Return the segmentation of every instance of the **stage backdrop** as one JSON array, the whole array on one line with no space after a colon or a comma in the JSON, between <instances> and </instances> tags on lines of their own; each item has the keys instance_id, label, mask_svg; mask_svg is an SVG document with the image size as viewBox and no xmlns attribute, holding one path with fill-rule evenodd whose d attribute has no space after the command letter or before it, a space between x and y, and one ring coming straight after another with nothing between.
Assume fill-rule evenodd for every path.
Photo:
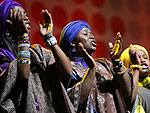
<instances>
[{"instance_id":1,"label":"stage backdrop","mask_svg":"<svg viewBox=\"0 0 150 113\"><path fill-rule=\"evenodd\" d=\"M150 33L150 0L15 0L17 1L23 5L29 16L31 23L31 32L30 39L32 44L37 43L38 43L45 47L45 46L39 34L39 29L38 22L41 21L42 23L41 10L44 9L48 9L51 14L52 14L54 25L54 35L57 39L59 43L59 41L60 33L62 29L68 22L76 20L83 20L87 22L88 22L92 29L92 31L95 36L97 43L97 49L95 53L93 54L95 58L101 57L105 57L108 58L108 43L109 41L114 42L115 40L115 34L119 31L122 35L124 48L128 47L130 43L135 44L139 44L143 46L149 51L150 43L149 39ZM1 3L2 0L0 0Z\"/></svg>"}]
</instances>

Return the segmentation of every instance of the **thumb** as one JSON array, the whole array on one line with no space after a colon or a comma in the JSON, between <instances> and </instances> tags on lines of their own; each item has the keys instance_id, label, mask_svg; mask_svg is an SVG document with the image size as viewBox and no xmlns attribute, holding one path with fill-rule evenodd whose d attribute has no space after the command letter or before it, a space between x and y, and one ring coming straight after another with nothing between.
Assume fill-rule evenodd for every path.
<instances>
[{"instance_id":1,"label":"thumb","mask_svg":"<svg viewBox=\"0 0 150 113\"><path fill-rule=\"evenodd\" d=\"M109 49L113 49L113 45L110 41L109 44Z\"/></svg>"},{"instance_id":2,"label":"thumb","mask_svg":"<svg viewBox=\"0 0 150 113\"><path fill-rule=\"evenodd\" d=\"M41 30L43 27L42 23L40 21L39 23L39 29Z\"/></svg>"},{"instance_id":3,"label":"thumb","mask_svg":"<svg viewBox=\"0 0 150 113\"><path fill-rule=\"evenodd\" d=\"M13 24L11 20L7 20L5 21L11 25Z\"/></svg>"}]
</instances>

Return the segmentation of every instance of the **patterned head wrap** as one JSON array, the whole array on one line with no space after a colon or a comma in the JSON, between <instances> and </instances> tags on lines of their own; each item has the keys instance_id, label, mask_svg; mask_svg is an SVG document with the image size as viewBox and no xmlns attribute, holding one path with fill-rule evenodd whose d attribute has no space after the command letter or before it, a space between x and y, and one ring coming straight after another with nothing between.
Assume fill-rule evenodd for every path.
<instances>
[{"instance_id":1,"label":"patterned head wrap","mask_svg":"<svg viewBox=\"0 0 150 113\"><path fill-rule=\"evenodd\" d=\"M15 1L10 0L6 0L0 3L0 33L3 31L6 23L6 21L9 15L10 11L10 9L12 9L16 6L21 6L21 7L23 6Z\"/></svg>"},{"instance_id":2,"label":"patterned head wrap","mask_svg":"<svg viewBox=\"0 0 150 113\"><path fill-rule=\"evenodd\" d=\"M129 47L123 51L121 55L121 57L120 57L124 64L124 66L128 67L127 68L131 67L129 66L132 65L132 64L129 53L129 48L131 47ZM131 49L132 48L136 46L136 48L137 46L136 51L141 50L145 52L145 53L148 57L149 59L149 55L146 49L143 47L139 45L132 45Z\"/></svg>"},{"instance_id":3,"label":"patterned head wrap","mask_svg":"<svg viewBox=\"0 0 150 113\"><path fill-rule=\"evenodd\" d=\"M75 37L82 28L87 27L90 31L91 29L89 25L87 25L89 24L83 21L77 20L79 21L74 21L67 24L63 29L60 36L60 46L64 52L67 52L69 48L70 43L72 42Z\"/></svg>"}]
</instances>

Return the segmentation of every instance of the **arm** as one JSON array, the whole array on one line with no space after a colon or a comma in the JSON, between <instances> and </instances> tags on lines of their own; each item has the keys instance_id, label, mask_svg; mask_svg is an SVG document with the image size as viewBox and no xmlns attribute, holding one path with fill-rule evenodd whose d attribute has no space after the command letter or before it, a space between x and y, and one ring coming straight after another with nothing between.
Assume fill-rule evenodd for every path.
<instances>
[{"instance_id":1,"label":"arm","mask_svg":"<svg viewBox=\"0 0 150 113\"><path fill-rule=\"evenodd\" d=\"M46 24L42 25L41 23L39 24L40 28L40 32L41 36L43 39L47 47L51 49L54 55L56 62L56 64L60 72L61 74L62 72L63 77L66 78L70 78L72 75L72 69L70 61L65 54L60 48L57 44L57 41L53 35L52 37L53 28L53 24L51 14L46 10L42 10L42 15L44 19L44 23Z\"/></svg>"},{"instance_id":2,"label":"arm","mask_svg":"<svg viewBox=\"0 0 150 113\"><path fill-rule=\"evenodd\" d=\"M28 79L29 74L30 70L30 63L26 62L22 62L24 61L22 60L27 61L25 60L30 61L30 55L29 48L30 44L28 35L26 36L24 36L25 32L27 34L30 32L26 26L26 24L24 20L27 18L28 19L27 15L21 10L20 9L20 8L15 6L14 9L10 10L10 16L8 20L6 20L9 25L15 34L11 34L18 40L18 48L17 63L17 71L18 77L22 77L26 79ZM24 51L28 52L28 55L22 54L23 52ZM25 59L26 56L29 59ZM26 40L26 42L22 41L25 40ZM18 36L18 39L17 38Z\"/></svg>"},{"instance_id":3,"label":"arm","mask_svg":"<svg viewBox=\"0 0 150 113\"><path fill-rule=\"evenodd\" d=\"M116 42L114 46L113 45L112 43L109 43L110 53L109 52L110 56L111 60L112 60L113 66L117 79L117 81L119 85L122 90L124 98L128 98L131 97L132 92L132 88L131 84L132 86L131 82L132 83L129 77L128 72L125 66L124 66L119 58L122 51L122 41L120 33L118 33L116 37Z\"/></svg>"},{"instance_id":4,"label":"arm","mask_svg":"<svg viewBox=\"0 0 150 113\"><path fill-rule=\"evenodd\" d=\"M139 77L140 69L141 68L142 68L143 67L138 68L136 67L130 66L131 70L132 68L133 74L132 72L133 78L133 92L131 102L133 103L135 100L138 93L138 87ZM129 50L130 58L133 64L138 66L138 65L140 60L139 59L139 58L136 53L136 46L134 47L133 48L131 44Z\"/></svg>"},{"instance_id":5,"label":"arm","mask_svg":"<svg viewBox=\"0 0 150 113\"><path fill-rule=\"evenodd\" d=\"M93 81L95 76L96 70L96 64L93 58L91 58L93 57L89 55L87 51L86 51L81 43L80 42L78 46L79 48L79 52L88 66L88 69L86 75L84 75L84 77L81 82L82 84L81 93L80 97L79 108L83 106L81 105L84 105L87 99L87 96L88 98L90 92L93 85Z\"/></svg>"}]
</instances>

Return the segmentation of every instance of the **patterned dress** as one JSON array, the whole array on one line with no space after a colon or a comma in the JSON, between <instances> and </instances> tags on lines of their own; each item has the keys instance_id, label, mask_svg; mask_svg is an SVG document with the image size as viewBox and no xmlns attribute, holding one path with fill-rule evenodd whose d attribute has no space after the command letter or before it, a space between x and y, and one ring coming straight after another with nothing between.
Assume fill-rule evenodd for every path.
<instances>
[{"instance_id":1,"label":"patterned dress","mask_svg":"<svg viewBox=\"0 0 150 113\"><path fill-rule=\"evenodd\" d=\"M74 113L74 109L70 101L64 88L59 79L60 75L59 71L58 70L55 65L55 61L52 52L49 50L45 49L38 45L35 45L30 48L31 56L31 69L28 80L29 81L25 81L21 79L18 79L17 74L17 61L15 60L10 63L7 69L7 70L3 76L0 80L1 85L0 86L0 113Z\"/></svg>"},{"instance_id":2,"label":"patterned dress","mask_svg":"<svg viewBox=\"0 0 150 113\"><path fill-rule=\"evenodd\" d=\"M75 108L76 113L77 112L84 113L126 113L127 111L126 105L125 104L124 99L118 86L116 82L116 80L113 74L112 68L112 64L107 60L103 58L99 59L96 59L96 71L95 78L93 82L93 87L92 87L89 95L87 101L84 106L81 110L78 109L79 105L81 89L82 85L80 82L76 83L68 92L70 99L72 102ZM75 77L72 78L74 82L75 81L81 80L86 72L86 70L85 66L80 63L72 62L72 65L75 71L77 77L73 76Z\"/></svg>"}]
</instances>

